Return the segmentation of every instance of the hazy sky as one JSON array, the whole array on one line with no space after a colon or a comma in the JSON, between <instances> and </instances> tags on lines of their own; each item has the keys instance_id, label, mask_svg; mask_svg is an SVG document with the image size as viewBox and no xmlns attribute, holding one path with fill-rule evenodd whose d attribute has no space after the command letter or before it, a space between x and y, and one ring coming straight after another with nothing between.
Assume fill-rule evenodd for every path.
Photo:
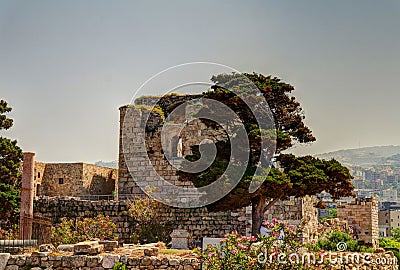
<instances>
[{"instance_id":1,"label":"hazy sky","mask_svg":"<svg viewBox=\"0 0 400 270\"><path fill-rule=\"evenodd\" d=\"M129 103L134 91L151 76L164 69L174 65L194 61L209 61L224 64L241 71L276 75L297 88L294 94L303 105L307 123L317 138L317 143L294 151L298 153L318 153L361 146L400 144L399 106L400 102L400 1L353 0L275 1L80 1L0 1L0 98L8 101L13 110L14 128L1 134L16 139L24 150L37 152L36 160L52 162L115 160L118 155L119 106Z\"/></svg>"}]
</instances>

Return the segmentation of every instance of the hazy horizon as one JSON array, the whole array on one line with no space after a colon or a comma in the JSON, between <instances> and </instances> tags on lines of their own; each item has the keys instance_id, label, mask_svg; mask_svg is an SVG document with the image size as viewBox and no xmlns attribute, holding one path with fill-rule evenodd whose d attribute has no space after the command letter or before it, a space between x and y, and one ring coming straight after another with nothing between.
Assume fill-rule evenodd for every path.
<instances>
[{"instance_id":1,"label":"hazy horizon","mask_svg":"<svg viewBox=\"0 0 400 270\"><path fill-rule=\"evenodd\" d=\"M129 103L134 92L149 78L160 71L175 65L195 61L210 61L230 66L242 72L253 72L276 76L295 87L294 95L303 107L308 125L317 139L315 143L293 149L295 154L319 154L337 150L382 145L400 145L400 128L396 114L400 97L397 79L400 71L400 2L395 0L375 1L371 0L335 1L306 0L302 1L196 1L151 1L145 2L123 1L30 1L0 0L0 99L5 99L14 110L9 116L14 119L14 126L8 131L0 132L1 136L16 139L23 150L35 152L37 160L45 162L83 162L110 161L118 159L119 107Z\"/></svg>"}]
</instances>

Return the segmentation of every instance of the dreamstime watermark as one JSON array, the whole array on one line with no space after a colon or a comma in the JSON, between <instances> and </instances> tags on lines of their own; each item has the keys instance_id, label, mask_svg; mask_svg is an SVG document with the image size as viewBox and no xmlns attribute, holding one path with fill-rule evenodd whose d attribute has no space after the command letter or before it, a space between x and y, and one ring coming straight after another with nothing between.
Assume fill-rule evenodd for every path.
<instances>
[{"instance_id":1,"label":"dreamstime watermark","mask_svg":"<svg viewBox=\"0 0 400 270\"><path fill-rule=\"evenodd\" d=\"M296 252L288 254L281 252L274 252L270 254L266 251L263 253L258 254L257 259L259 264L275 264L284 265L288 264L299 265L323 265L327 264L336 265L356 264L369 265L397 265L397 259L394 257L389 258L383 257L379 257L373 258L371 253L349 252L345 252L347 249L347 244L344 242L339 242L336 247L338 252L321 252L317 255L311 252L297 253Z\"/></svg>"},{"instance_id":2,"label":"dreamstime watermark","mask_svg":"<svg viewBox=\"0 0 400 270\"><path fill-rule=\"evenodd\" d=\"M225 65L207 62L194 62L168 68L158 73L145 82L135 93L131 101L131 106L126 106L125 116L122 120L122 145L125 161L129 172L138 187L149 196L162 203L170 206L182 208L193 208L205 206L219 200L229 193L239 182L246 171L250 156L250 142L244 124L237 114L232 109L222 102L209 98L205 98L199 94L209 90L215 85L232 93L245 104L253 116L260 130L261 151L260 156L265 162L257 167L252 181L249 187L249 192L255 192L261 185L266 177L265 171L270 168L276 147L276 134L274 117L263 95L253 82L238 71ZM218 126L218 130L223 130L223 136L231 145L230 160L225 170L219 178L211 184L197 188L186 185L175 185L176 180L171 180L171 174L165 173L168 166L185 173L192 174L202 172L211 166L217 154L216 139L205 138L201 132L191 132L189 137L180 136L185 129L191 129L190 125L196 126L196 121L212 121ZM161 107L168 110L166 117L161 126L156 126L152 133L152 141L149 142L149 123L154 126L154 111ZM198 144L201 156L199 160L191 161L185 159L183 153L184 147ZM157 160L149 155L149 148L154 147L155 135L161 141L162 151L158 150L163 156ZM210 77L221 74L235 77L230 81L212 82ZM175 96L172 92L192 93L197 95ZM164 94L150 97L151 93L155 94L162 89L166 89Z\"/></svg>"}]
</instances>

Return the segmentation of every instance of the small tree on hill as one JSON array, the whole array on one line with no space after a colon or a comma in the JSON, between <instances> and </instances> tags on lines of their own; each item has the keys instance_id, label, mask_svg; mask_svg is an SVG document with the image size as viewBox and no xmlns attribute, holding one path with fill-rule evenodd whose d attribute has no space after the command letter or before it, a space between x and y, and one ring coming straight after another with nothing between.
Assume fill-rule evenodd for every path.
<instances>
[{"instance_id":1,"label":"small tree on hill","mask_svg":"<svg viewBox=\"0 0 400 270\"><path fill-rule=\"evenodd\" d=\"M226 105L236 113L244 125L248 136L250 148L250 158L245 173L238 184L228 195L216 202L207 206L209 210L214 211L232 210L252 204L252 235L258 235L264 214L276 201L292 196L301 197L307 195L314 195L323 191L329 192L334 199L343 196L353 196L353 186L351 182L352 177L348 169L335 160L321 160L311 156L297 157L291 154L282 153L298 143L304 144L316 141L311 131L304 123L304 113L298 101L290 94L294 91L294 87L276 78L259 74L243 74L256 86L262 94L262 98L267 101L274 118L276 137L269 140L267 136L260 136L260 134L269 134L270 130L261 130L252 112L240 97L227 89L234 87L241 89L250 89L245 85L249 82L243 79L241 74L223 74L213 77L212 80L215 84L210 91L203 93L203 97L216 100ZM180 179L184 181L192 181L196 187L208 185L218 179L227 167L230 160L230 141L218 141L217 146L218 152L215 160L207 170L196 174L179 171ZM275 158L280 167L274 166L269 169L271 161L262 156L262 141L267 145L276 144ZM249 193L249 187L253 179L263 183L255 192ZM193 146L193 156L185 156L189 160L198 160L200 156L197 146ZM262 173L255 176L256 167L262 167ZM208 121L204 122L209 125L214 125ZM254 95L254 99L261 98ZM233 146L240 147L240 143ZM243 93L248 96L252 93Z\"/></svg>"}]
</instances>

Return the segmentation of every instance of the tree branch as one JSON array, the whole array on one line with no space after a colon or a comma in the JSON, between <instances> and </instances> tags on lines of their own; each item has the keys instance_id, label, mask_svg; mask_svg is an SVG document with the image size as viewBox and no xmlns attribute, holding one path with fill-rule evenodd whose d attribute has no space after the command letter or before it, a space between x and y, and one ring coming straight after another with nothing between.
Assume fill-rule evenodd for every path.
<instances>
[{"instance_id":1,"label":"tree branch","mask_svg":"<svg viewBox=\"0 0 400 270\"><path fill-rule=\"evenodd\" d=\"M264 207L263 212L264 213L272 207L276 202L282 198L282 196L279 196L277 197L271 201Z\"/></svg>"}]
</instances>

